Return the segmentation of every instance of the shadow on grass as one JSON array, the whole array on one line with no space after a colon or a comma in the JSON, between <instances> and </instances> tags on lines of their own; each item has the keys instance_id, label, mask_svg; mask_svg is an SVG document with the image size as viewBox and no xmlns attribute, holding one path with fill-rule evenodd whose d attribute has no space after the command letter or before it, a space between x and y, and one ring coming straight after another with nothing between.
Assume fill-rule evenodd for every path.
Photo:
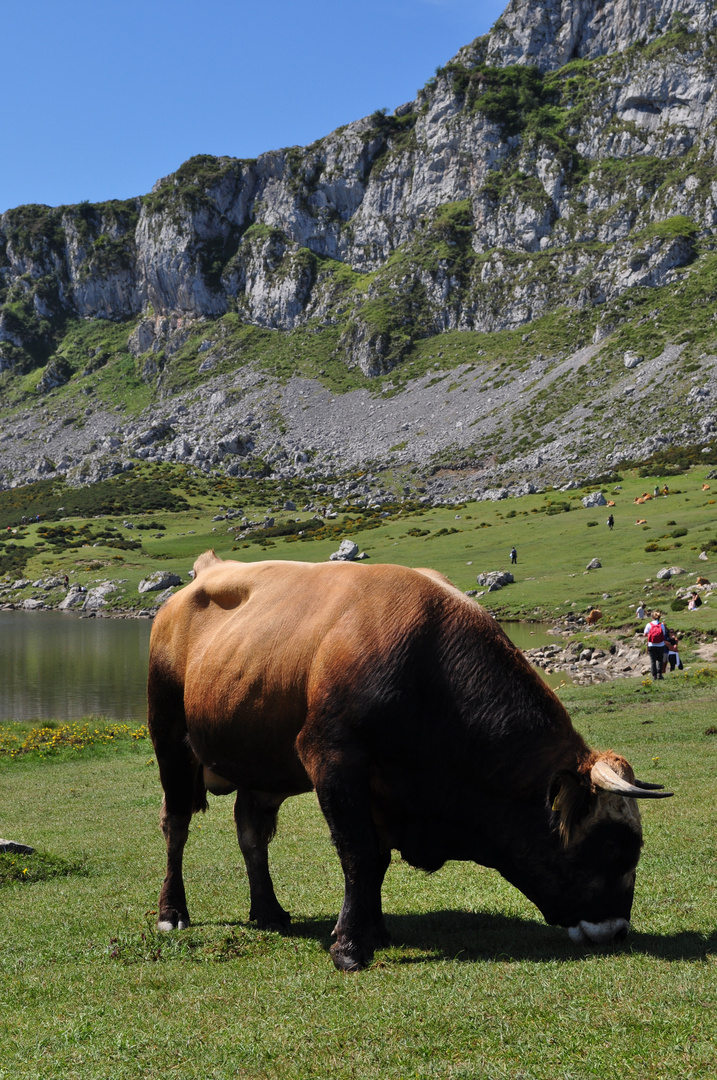
<instances>
[{"instance_id":1,"label":"shadow on grass","mask_svg":"<svg viewBox=\"0 0 717 1080\"><path fill-rule=\"evenodd\" d=\"M564 929L518 918L492 913L474 913L452 910L406 915L386 915L386 923L393 942L389 962L412 963L451 960L466 962L489 960L505 962L533 961L574 962L594 953L642 954L669 961L702 961L717 951L717 932L707 935L686 931L663 935L632 932L625 941L613 946L575 946L571 944ZM334 919L310 919L293 921L287 936L314 939L329 949Z\"/></svg>"}]
</instances>

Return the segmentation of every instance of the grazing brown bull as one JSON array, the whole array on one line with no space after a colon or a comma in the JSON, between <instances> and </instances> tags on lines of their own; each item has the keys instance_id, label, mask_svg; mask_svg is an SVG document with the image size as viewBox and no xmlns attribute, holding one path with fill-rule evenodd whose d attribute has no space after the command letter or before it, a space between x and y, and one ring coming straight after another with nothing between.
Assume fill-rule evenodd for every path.
<instances>
[{"instance_id":1,"label":"grazing brown bull","mask_svg":"<svg viewBox=\"0 0 717 1080\"><path fill-rule=\"evenodd\" d=\"M167 871L159 902L159 928L168 930L190 924L182 875L182 857L192 813L206 808L206 790L219 794L236 790L235 821L249 880L252 918L262 927L285 927L291 919L275 896L266 858L280 804L289 796L315 789L345 873L345 896L331 952L338 969L360 970L388 940L381 907L381 886L394 847L413 865L434 872L450 859L471 860L495 868L535 903L549 923L567 926L574 941L607 942L627 934L642 836L636 798L660 798L657 786L635 781L631 766L618 754L593 752L573 728L565 708L488 614L436 572L385 565L225 562L209 551L196 560L194 581L162 607L152 629L148 688L150 728L164 791L161 824L168 850Z\"/></svg>"},{"instance_id":2,"label":"grazing brown bull","mask_svg":"<svg viewBox=\"0 0 717 1080\"><path fill-rule=\"evenodd\" d=\"M590 610L586 618L587 625L591 626L596 624L602 617L603 612L599 609L595 608Z\"/></svg>"}]
</instances>

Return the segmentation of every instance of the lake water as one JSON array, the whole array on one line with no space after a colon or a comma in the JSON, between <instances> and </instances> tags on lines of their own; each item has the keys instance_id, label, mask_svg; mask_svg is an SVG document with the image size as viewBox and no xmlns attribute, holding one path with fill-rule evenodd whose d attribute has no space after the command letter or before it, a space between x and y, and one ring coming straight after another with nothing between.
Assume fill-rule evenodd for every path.
<instances>
[{"instance_id":1,"label":"lake water","mask_svg":"<svg viewBox=\"0 0 717 1080\"><path fill-rule=\"evenodd\" d=\"M83 619L69 612L0 612L0 720L56 719L65 720L96 714L120 720L146 720L147 658L151 621L134 619Z\"/></svg>"},{"instance_id":2,"label":"lake water","mask_svg":"<svg viewBox=\"0 0 717 1080\"><path fill-rule=\"evenodd\" d=\"M146 685L148 648L152 621L135 619L84 619L68 612L0 611L0 720L70 720L93 714L106 716L114 719L144 721L146 717ZM531 649L554 641L543 624L508 622L503 627L517 646Z\"/></svg>"}]
</instances>

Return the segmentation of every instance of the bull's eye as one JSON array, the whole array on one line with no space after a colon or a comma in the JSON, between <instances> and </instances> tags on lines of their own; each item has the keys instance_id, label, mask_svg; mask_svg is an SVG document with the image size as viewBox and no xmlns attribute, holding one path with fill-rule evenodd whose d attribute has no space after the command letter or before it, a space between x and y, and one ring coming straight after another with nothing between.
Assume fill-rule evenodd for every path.
<instances>
[{"instance_id":1,"label":"bull's eye","mask_svg":"<svg viewBox=\"0 0 717 1080\"><path fill-rule=\"evenodd\" d=\"M616 875L620 876L633 872L638 861L641 843L640 835L627 825L612 821L600 823L593 828L579 845L571 854L571 860L577 868L593 872L598 869L609 876Z\"/></svg>"}]
</instances>

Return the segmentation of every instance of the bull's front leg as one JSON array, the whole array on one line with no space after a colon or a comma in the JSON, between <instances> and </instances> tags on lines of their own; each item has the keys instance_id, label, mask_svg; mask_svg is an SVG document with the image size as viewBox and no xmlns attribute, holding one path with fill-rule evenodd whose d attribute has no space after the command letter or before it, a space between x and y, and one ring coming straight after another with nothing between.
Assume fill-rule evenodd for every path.
<instances>
[{"instance_id":1,"label":"bull's front leg","mask_svg":"<svg viewBox=\"0 0 717 1080\"><path fill-rule=\"evenodd\" d=\"M368 966L373 959L374 950L387 947L390 943L390 936L385 925L381 902L381 890L384 877L390 861L390 851L373 848L360 850L350 843L336 841L336 845L341 860L345 882L344 902L334 932L337 940L329 949L337 969L348 971L358 971Z\"/></svg>"},{"instance_id":2,"label":"bull's front leg","mask_svg":"<svg viewBox=\"0 0 717 1080\"><path fill-rule=\"evenodd\" d=\"M341 862L345 881L344 901L334 932L337 938L330 950L335 965L340 970L357 971L367 967L372 961L375 949L387 947L391 941L384 920L381 901L381 888L390 860L390 850L381 844L371 816L368 776L361 768L355 770L350 762L334 756L330 764L316 771L314 778L317 795Z\"/></svg>"}]
</instances>

